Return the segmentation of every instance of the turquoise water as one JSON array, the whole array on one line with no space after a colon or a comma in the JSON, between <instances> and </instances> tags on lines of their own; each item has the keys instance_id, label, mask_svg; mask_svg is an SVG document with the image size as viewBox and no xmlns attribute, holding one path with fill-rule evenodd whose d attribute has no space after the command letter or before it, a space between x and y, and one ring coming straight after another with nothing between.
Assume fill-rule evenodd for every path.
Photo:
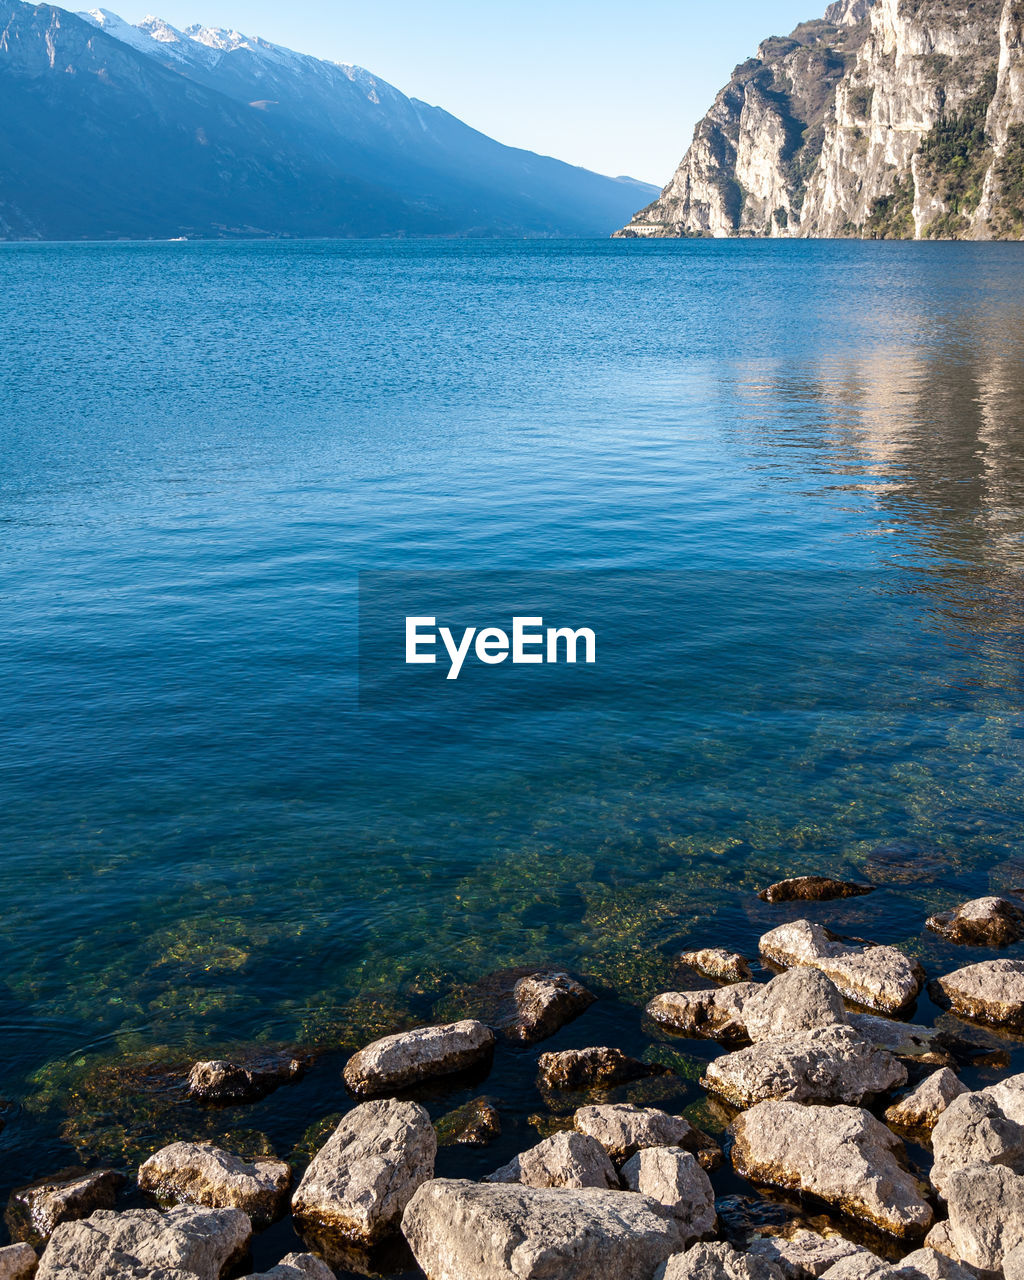
<instances>
[{"instance_id":1,"label":"turquoise water","mask_svg":"<svg viewBox=\"0 0 1024 1280\"><path fill-rule=\"evenodd\" d=\"M347 1106L336 1072L351 1046L370 1035L472 1005L467 985L508 966L560 963L585 976L604 998L563 1040L654 1052L660 1041L638 1014L647 997L680 979L672 958L681 945L724 944L754 954L758 935L783 917L757 902L752 890L784 874L817 869L873 877L880 892L812 914L920 953L933 974L963 957L920 936L925 914L971 893L1023 886L1024 738L1020 717L1024 482L1024 255L1018 245L713 242L10 245L0 247L2 466L0 470L0 718L4 980L0 993L5 1187L77 1161L130 1159L168 1133L249 1129L286 1154L310 1122ZM597 627L594 668L476 670L454 688L385 654L366 666L367 635L427 598L466 626L532 612ZM150 1079L145 1113L112 1063L161 1064L241 1043L315 1046L326 1053L306 1083L227 1120L173 1107ZM508 1154L530 1139L533 1057L502 1050L495 1076L508 1101ZM490 1169L505 1149L471 1157Z\"/></svg>"}]
</instances>

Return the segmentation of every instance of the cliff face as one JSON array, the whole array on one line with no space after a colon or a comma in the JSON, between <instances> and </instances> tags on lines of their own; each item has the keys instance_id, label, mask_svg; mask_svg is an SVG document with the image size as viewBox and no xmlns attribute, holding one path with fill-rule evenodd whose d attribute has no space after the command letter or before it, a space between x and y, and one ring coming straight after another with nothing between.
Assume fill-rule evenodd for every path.
<instances>
[{"instance_id":1,"label":"cliff face","mask_svg":"<svg viewBox=\"0 0 1024 1280\"><path fill-rule=\"evenodd\" d=\"M659 199L636 215L618 236L746 236L1016 239L1024 237L1024 0L840 0L820 20L803 24L788 37L764 40L755 57L740 65L696 129L691 147Z\"/></svg>"}]
</instances>

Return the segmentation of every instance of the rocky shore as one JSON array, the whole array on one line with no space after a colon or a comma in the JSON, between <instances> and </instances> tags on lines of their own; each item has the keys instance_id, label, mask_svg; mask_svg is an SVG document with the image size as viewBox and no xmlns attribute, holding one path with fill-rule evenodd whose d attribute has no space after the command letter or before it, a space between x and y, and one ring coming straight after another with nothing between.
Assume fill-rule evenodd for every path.
<instances>
[{"instance_id":1,"label":"rocky shore","mask_svg":"<svg viewBox=\"0 0 1024 1280\"><path fill-rule=\"evenodd\" d=\"M398 1032L367 1043L348 1059L338 1088L349 1106L303 1167L269 1156L253 1160L211 1141L173 1141L131 1170L96 1168L22 1188L12 1195L5 1217L13 1243L0 1249L0 1280L278 1280L403 1273L438 1280L954 1280L1024 1280L1024 1077L1003 1070L980 1028L1015 1038L1024 1031L1024 961L996 956L931 975L902 949L845 936L796 913L807 903L839 903L871 891L869 886L805 876L765 888L759 898L790 916L761 935L757 958L712 948L679 955L696 985L651 993L645 1016L662 1031L712 1045L699 1082L703 1101L687 1115L612 1096L617 1089L655 1085L676 1071L669 1051L662 1061L602 1043L553 1050L542 1045L600 1002L582 982L559 970L524 973L511 989L512 1014L489 1025L475 1016ZM501 1043L528 1056L548 1112L532 1119L542 1138L479 1178L437 1176L438 1149L462 1144L485 1150L502 1133L501 1108L484 1095L432 1120L428 1107L451 1081L484 1080ZM288 1053L194 1063L178 1088L209 1106L243 1107L301 1079L308 1062ZM1011 900L990 896L920 922L955 947L1005 948L1024 938L1024 910ZM257 1273L251 1265L254 1236L287 1219L304 1244ZM937 1027L907 1021L923 991L951 1014Z\"/></svg>"}]
</instances>

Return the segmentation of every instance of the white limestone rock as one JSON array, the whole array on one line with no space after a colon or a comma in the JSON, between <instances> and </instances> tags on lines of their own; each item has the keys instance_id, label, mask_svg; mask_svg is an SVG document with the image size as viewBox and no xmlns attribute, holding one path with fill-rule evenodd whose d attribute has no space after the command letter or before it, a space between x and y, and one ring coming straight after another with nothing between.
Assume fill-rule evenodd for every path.
<instances>
[{"instance_id":1,"label":"white limestone rock","mask_svg":"<svg viewBox=\"0 0 1024 1280\"><path fill-rule=\"evenodd\" d=\"M800 1228L785 1236L763 1236L753 1241L748 1248L748 1254L761 1257L777 1266L787 1280L815 1280L842 1259L869 1251L837 1235L826 1236L810 1229Z\"/></svg>"},{"instance_id":2,"label":"white limestone rock","mask_svg":"<svg viewBox=\"0 0 1024 1280\"><path fill-rule=\"evenodd\" d=\"M274 1160L262 1160L250 1163L210 1143L177 1142L164 1147L143 1163L138 1172L138 1186L164 1204L186 1203L213 1208L236 1208L245 1211L257 1227L267 1226L279 1217L285 1208L292 1175L288 1164Z\"/></svg>"},{"instance_id":3,"label":"white limestone rock","mask_svg":"<svg viewBox=\"0 0 1024 1280\"><path fill-rule=\"evenodd\" d=\"M646 1013L654 1021L678 1034L695 1038L713 1039L728 1043L746 1038L747 1033L743 1010L745 1002L761 989L761 984L740 982L729 986L705 990L660 993L646 1005Z\"/></svg>"},{"instance_id":4,"label":"white limestone rock","mask_svg":"<svg viewBox=\"0 0 1024 1280\"><path fill-rule=\"evenodd\" d=\"M834 983L820 971L812 968L796 968L779 975L750 996L743 1005L743 1017L749 1038L755 1042L849 1022L842 997Z\"/></svg>"},{"instance_id":5,"label":"white limestone rock","mask_svg":"<svg viewBox=\"0 0 1024 1280\"><path fill-rule=\"evenodd\" d=\"M933 988L936 998L949 1005L955 1014L995 1026L1021 1031L1024 1027L1024 960L997 959L967 966L937 979Z\"/></svg>"},{"instance_id":6,"label":"white limestone rock","mask_svg":"<svg viewBox=\"0 0 1024 1280\"><path fill-rule=\"evenodd\" d=\"M663 1206L675 1221L685 1245L712 1235L717 1221L714 1192L710 1179L691 1154L676 1148L657 1147L644 1149L636 1154L622 1168L622 1178L628 1188Z\"/></svg>"},{"instance_id":7,"label":"white limestone rock","mask_svg":"<svg viewBox=\"0 0 1024 1280\"><path fill-rule=\"evenodd\" d=\"M0 1248L0 1280L30 1280L36 1273L38 1259L34 1249L27 1243L22 1242Z\"/></svg>"},{"instance_id":8,"label":"white limestone rock","mask_svg":"<svg viewBox=\"0 0 1024 1280\"><path fill-rule=\"evenodd\" d=\"M484 1179L485 1182L512 1183L541 1188L558 1187L579 1189L587 1188L620 1189L619 1178L603 1146L594 1138L576 1131L562 1131L542 1141Z\"/></svg>"},{"instance_id":9,"label":"white limestone rock","mask_svg":"<svg viewBox=\"0 0 1024 1280\"><path fill-rule=\"evenodd\" d=\"M1024 1073L979 1091L963 1093L950 1102L935 1124L931 1139L934 1157L931 1179L937 1191L944 1196L947 1181L951 1174L979 1163L998 1163L1024 1172Z\"/></svg>"},{"instance_id":10,"label":"white limestone rock","mask_svg":"<svg viewBox=\"0 0 1024 1280\"><path fill-rule=\"evenodd\" d=\"M887 1109L885 1115L888 1123L907 1129L932 1129L942 1114L956 1098L970 1092L950 1068L942 1068L926 1077L919 1085Z\"/></svg>"},{"instance_id":11,"label":"white limestone rock","mask_svg":"<svg viewBox=\"0 0 1024 1280\"><path fill-rule=\"evenodd\" d=\"M740 1252L727 1243L699 1243L669 1259L666 1264L655 1273L655 1280L782 1280L783 1273L769 1261L755 1254Z\"/></svg>"},{"instance_id":12,"label":"white limestone rock","mask_svg":"<svg viewBox=\"0 0 1024 1280\"><path fill-rule=\"evenodd\" d=\"M478 1067L489 1061L495 1042L494 1033L484 1024L473 1019L454 1023L421 1028L385 1037L371 1043L355 1054L346 1064L344 1075L347 1086L357 1097L396 1091L435 1077L442 1077Z\"/></svg>"},{"instance_id":13,"label":"white limestone rock","mask_svg":"<svg viewBox=\"0 0 1024 1280\"><path fill-rule=\"evenodd\" d=\"M659 1109L639 1107L628 1103L583 1106L575 1112L573 1123L577 1131L597 1138L615 1164L621 1164L642 1149L662 1146L677 1147L692 1153L704 1169L716 1169L723 1161L722 1151L717 1143L683 1116L671 1115Z\"/></svg>"}]
</instances>

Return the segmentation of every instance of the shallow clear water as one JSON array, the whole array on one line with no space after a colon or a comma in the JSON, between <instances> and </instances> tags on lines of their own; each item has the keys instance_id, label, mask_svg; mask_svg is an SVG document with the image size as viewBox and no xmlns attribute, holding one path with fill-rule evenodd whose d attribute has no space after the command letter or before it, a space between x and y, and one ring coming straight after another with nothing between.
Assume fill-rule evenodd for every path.
<instances>
[{"instance_id":1,"label":"shallow clear water","mask_svg":"<svg viewBox=\"0 0 1024 1280\"><path fill-rule=\"evenodd\" d=\"M239 1119L157 1107L141 1137L246 1126L286 1152L310 1121L347 1106L336 1070L353 1043L403 1023L469 1007L463 986L506 966L559 963L585 975L605 999L557 1042L658 1046L638 1014L646 998L680 978L671 958L682 944L722 943L754 955L758 934L785 917L752 893L780 875L818 869L870 877L883 886L872 897L810 910L819 918L915 950L935 973L963 956L920 935L926 913L973 893L1023 886L1024 736L1020 718L1024 480L1024 254L1017 245L714 242L7 245L0 248L0 547L1 936L5 1187L77 1160L132 1158L139 1143L95 1080L111 1061L155 1062L252 1041L327 1049L309 1080ZM536 611L599 631L595 667L474 671L456 685L365 658L368 620L428 597L466 626ZM533 1056L502 1050L495 1073L509 1105L508 1155L531 1133ZM363 698L359 699L358 575L364 575Z\"/></svg>"}]
</instances>

